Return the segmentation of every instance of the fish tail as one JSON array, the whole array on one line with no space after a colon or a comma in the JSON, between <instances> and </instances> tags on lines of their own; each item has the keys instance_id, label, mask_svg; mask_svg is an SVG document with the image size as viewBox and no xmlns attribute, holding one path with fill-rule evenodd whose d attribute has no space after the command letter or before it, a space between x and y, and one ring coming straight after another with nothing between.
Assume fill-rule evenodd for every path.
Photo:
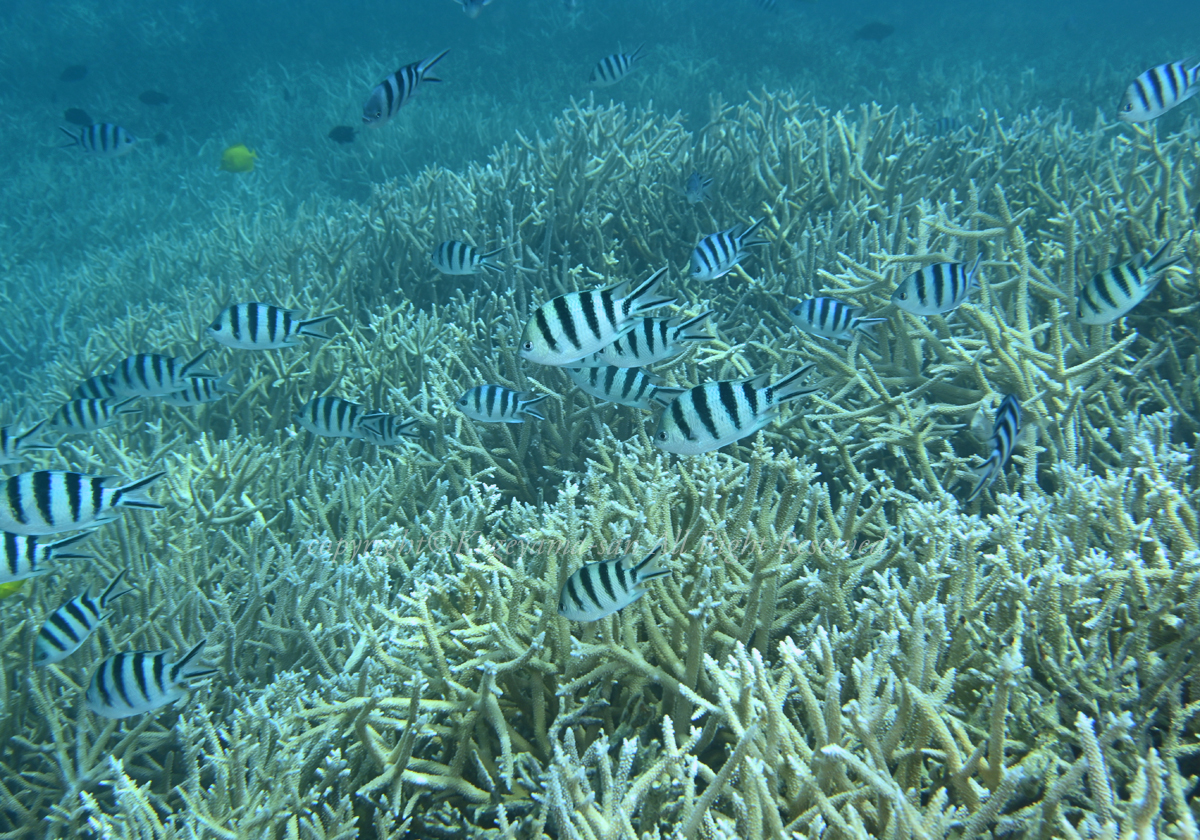
<instances>
[{"instance_id":1,"label":"fish tail","mask_svg":"<svg viewBox=\"0 0 1200 840\"><path fill-rule=\"evenodd\" d=\"M38 436L47 422L44 418L15 439L16 449L39 450L44 450L53 449L54 447L40 441Z\"/></svg>"},{"instance_id":2,"label":"fish tail","mask_svg":"<svg viewBox=\"0 0 1200 840\"><path fill-rule=\"evenodd\" d=\"M68 148L72 146L80 145L81 142L79 137L74 133L67 129L59 125L59 130L70 138L71 142L62 144L58 148Z\"/></svg>"},{"instance_id":3,"label":"fish tail","mask_svg":"<svg viewBox=\"0 0 1200 840\"><path fill-rule=\"evenodd\" d=\"M979 478L979 482L965 501L966 505L972 503L986 488L992 484L998 474L999 462L999 452L993 451L983 465L975 470Z\"/></svg>"},{"instance_id":4,"label":"fish tail","mask_svg":"<svg viewBox=\"0 0 1200 840\"><path fill-rule=\"evenodd\" d=\"M336 316L330 315L300 321L298 330L298 334L322 340L327 340L331 337L317 329L313 329L317 325L333 319Z\"/></svg>"},{"instance_id":5,"label":"fish tail","mask_svg":"<svg viewBox=\"0 0 1200 840\"><path fill-rule=\"evenodd\" d=\"M238 389L230 385L229 382L233 372L227 372L218 379L213 385L214 390L219 393L223 393L233 395L241 393Z\"/></svg>"},{"instance_id":6,"label":"fish tail","mask_svg":"<svg viewBox=\"0 0 1200 840\"><path fill-rule=\"evenodd\" d=\"M675 303L674 298L647 298L653 293L666 277L667 270L665 267L658 270L625 296L628 303L628 314L632 316L660 306Z\"/></svg>"},{"instance_id":7,"label":"fish tail","mask_svg":"<svg viewBox=\"0 0 1200 840\"><path fill-rule=\"evenodd\" d=\"M115 491L112 503L114 507L122 506L148 510L162 510L164 506L151 501L143 497L144 489L164 476L165 472L160 471L148 477L119 488Z\"/></svg>"},{"instance_id":8,"label":"fish tail","mask_svg":"<svg viewBox=\"0 0 1200 840\"><path fill-rule=\"evenodd\" d=\"M528 407L549 398L550 394L536 394L532 392L520 392L516 395L519 402L518 414L529 416L541 420L545 420L544 416L538 412L531 409Z\"/></svg>"},{"instance_id":9,"label":"fish tail","mask_svg":"<svg viewBox=\"0 0 1200 840\"><path fill-rule=\"evenodd\" d=\"M498 274L504 272L504 266L492 259L504 251L504 247L500 247L490 252L479 254L480 264L486 271Z\"/></svg>"},{"instance_id":10,"label":"fish tail","mask_svg":"<svg viewBox=\"0 0 1200 840\"><path fill-rule=\"evenodd\" d=\"M804 377L816 366L811 362L804 365L783 379L766 387L772 396L775 405L779 405L819 390L818 386L800 384L800 380Z\"/></svg>"}]
</instances>

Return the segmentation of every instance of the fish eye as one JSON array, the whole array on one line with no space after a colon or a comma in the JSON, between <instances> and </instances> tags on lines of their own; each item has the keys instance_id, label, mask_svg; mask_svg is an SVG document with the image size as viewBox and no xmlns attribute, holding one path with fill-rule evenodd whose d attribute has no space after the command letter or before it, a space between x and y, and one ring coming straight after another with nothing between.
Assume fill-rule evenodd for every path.
<instances>
[{"instance_id":1,"label":"fish eye","mask_svg":"<svg viewBox=\"0 0 1200 840\"><path fill-rule=\"evenodd\" d=\"M668 433L664 430L658 431L657 438L661 441L666 441L668 438Z\"/></svg>"},{"instance_id":2,"label":"fish eye","mask_svg":"<svg viewBox=\"0 0 1200 840\"><path fill-rule=\"evenodd\" d=\"M532 341L528 341L523 344L523 349L526 351L533 351L533 345Z\"/></svg>"},{"instance_id":3,"label":"fish eye","mask_svg":"<svg viewBox=\"0 0 1200 840\"><path fill-rule=\"evenodd\" d=\"M1133 111L1133 104L1130 102L1123 105L1121 110L1125 112Z\"/></svg>"},{"instance_id":4,"label":"fish eye","mask_svg":"<svg viewBox=\"0 0 1200 840\"><path fill-rule=\"evenodd\" d=\"M900 292L897 297L901 300L906 300L908 296L906 292Z\"/></svg>"},{"instance_id":5,"label":"fish eye","mask_svg":"<svg viewBox=\"0 0 1200 840\"><path fill-rule=\"evenodd\" d=\"M221 331L222 327L219 321L210 325L209 329L217 332Z\"/></svg>"},{"instance_id":6,"label":"fish eye","mask_svg":"<svg viewBox=\"0 0 1200 840\"><path fill-rule=\"evenodd\" d=\"M464 406L468 404L468 400L466 396L464 396L458 400L458 404Z\"/></svg>"}]
</instances>

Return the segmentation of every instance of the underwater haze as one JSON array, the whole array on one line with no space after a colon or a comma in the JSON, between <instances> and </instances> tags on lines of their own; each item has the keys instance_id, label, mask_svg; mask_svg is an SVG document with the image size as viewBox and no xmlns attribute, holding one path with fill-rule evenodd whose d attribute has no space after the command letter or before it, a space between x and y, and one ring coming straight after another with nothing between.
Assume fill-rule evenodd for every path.
<instances>
[{"instance_id":1,"label":"underwater haze","mask_svg":"<svg viewBox=\"0 0 1200 840\"><path fill-rule=\"evenodd\" d=\"M759 0L214 0L0 3L0 356L0 838L119 840L714 840L1194 837L1200 835L1200 473L1194 464L1200 420L1200 7L1196 3Z\"/></svg>"}]
</instances>

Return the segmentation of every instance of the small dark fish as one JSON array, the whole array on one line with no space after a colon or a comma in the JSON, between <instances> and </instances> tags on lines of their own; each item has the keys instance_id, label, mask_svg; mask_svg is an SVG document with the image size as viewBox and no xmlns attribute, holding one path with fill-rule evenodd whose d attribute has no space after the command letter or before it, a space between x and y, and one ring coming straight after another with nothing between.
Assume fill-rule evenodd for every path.
<instances>
[{"instance_id":1,"label":"small dark fish","mask_svg":"<svg viewBox=\"0 0 1200 840\"><path fill-rule=\"evenodd\" d=\"M348 144L354 141L356 134L356 130L349 126L340 125L334 127L328 134L329 139L340 144Z\"/></svg>"},{"instance_id":2,"label":"small dark fish","mask_svg":"<svg viewBox=\"0 0 1200 840\"><path fill-rule=\"evenodd\" d=\"M165 94L155 90L144 90L138 97L139 101L147 105L154 106L161 106L169 103L171 99Z\"/></svg>"},{"instance_id":3,"label":"small dark fish","mask_svg":"<svg viewBox=\"0 0 1200 840\"><path fill-rule=\"evenodd\" d=\"M79 81L86 77L89 69L84 65L71 65L64 69L60 75L59 80L65 82L72 82Z\"/></svg>"},{"instance_id":4,"label":"small dark fish","mask_svg":"<svg viewBox=\"0 0 1200 840\"><path fill-rule=\"evenodd\" d=\"M154 136L153 140L156 146L166 146L169 142L169 138L167 134L163 132L159 132Z\"/></svg>"},{"instance_id":5,"label":"small dark fish","mask_svg":"<svg viewBox=\"0 0 1200 840\"><path fill-rule=\"evenodd\" d=\"M86 112L78 108L70 108L64 111L64 121L79 126L90 126L94 122Z\"/></svg>"},{"instance_id":6,"label":"small dark fish","mask_svg":"<svg viewBox=\"0 0 1200 840\"><path fill-rule=\"evenodd\" d=\"M895 31L893 26L878 21L874 21L863 26L855 32L855 39L860 40L869 40L879 42L889 36Z\"/></svg>"}]
</instances>

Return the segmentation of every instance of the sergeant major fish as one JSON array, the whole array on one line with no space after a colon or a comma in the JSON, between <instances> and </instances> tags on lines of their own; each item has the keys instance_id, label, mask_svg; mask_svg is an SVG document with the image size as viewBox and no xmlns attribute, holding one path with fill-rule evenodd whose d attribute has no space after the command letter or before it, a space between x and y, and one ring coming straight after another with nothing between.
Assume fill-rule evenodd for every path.
<instances>
[{"instance_id":1,"label":"sergeant major fish","mask_svg":"<svg viewBox=\"0 0 1200 840\"><path fill-rule=\"evenodd\" d=\"M751 224L749 228L744 229L740 224L728 229L703 237L691 254L691 278L703 281L710 281L721 277L733 270L749 253L747 249L751 247L765 244L769 241L760 237L755 234L766 219L761 219Z\"/></svg>"},{"instance_id":2,"label":"sergeant major fish","mask_svg":"<svg viewBox=\"0 0 1200 840\"><path fill-rule=\"evenodd\" d=\"M50 450L54 447L42 442L39 436L47 421L43 420L37 423L21 434L15 431L15 426L11 425L0 427L0 465L19 463L27 452L42 450Z\"/></svg>"},{"instance_id":3,"label":"sergeant major fish","mask_svg":"<svg viewBox=\"0 0 1200 840\"><path fill-rule=\"evenodd\" d=\"M680 317L643 319L631 330L578 364L582 367L639 367L666 361L686 351L689 343L708 340L712 337L706 333L693 333L689 332L714 314L713 309L686 320Z\"/></svg>"},{"instance_id":4,"label":"sergeant major fish","mask_svg":"<svg viewBox=\"0 0 1200 840\"><path fill-rule=\"evenodd\" d=\"M569 378L585 392L598 399L626 406L643 409L650 409L654 402L664 406L684 391L684 389L663 387L661 378L636 367L611 367L566 368Z\"/></svg>"},{"instance_id":5,"label":"sergeant major fish","mask_svg":"<svg viewBox=\"0 0 1200 840\"><path fill-rule=\"evenodd\" d=\"M36 636L34 665L43 666L61 661L79 649L99 624L110 616L108 607L117 598L135 591L130 587L116 591L126 573L122 569L103 591L98 601L92 598L89 591L67 601L49 615Z\"/></svg>"},{"instance_id":6,"label":"sergeant major fish","mask_svg":"<svg viewBox=\"0 0 1200 840\"><path fill-rule=\"evenodd\" d=\"M81 534L49 544L39 544L36 537L4 532L0 536L3 542L3 563L0 567L0 584L5 584L41 575L51 571L46 566L62 560L73 559L88 559L89 555L73 553L65 550L70 546L88 537L90 533Z\"/></svg>"},{"instance_id":7,"label":"sergeant major fish","mask_svg":"<svg viewBox=\"0 0 1200 840\"><path fill-rule=\"evenodd\" d=\"M1152 292L1167 269L1181 261L1183 257L1168 257L1174 243L1170 240L1147 259L1144 252L1132 260L1098 273L1078 291L1077 316L1081 323L1092 325L1101 325L1113 322L1128 313Z\"/></svg>"},{"instance_id":8,"label":"sergeant major fish","mask_svg":"<svg viewBox=\"0 0 1200 840\"><path fill-rule=\"evenodd\" d=\"M49 428L57 432L70 433L91 432L116 424L125 415L139 412L140 408L131 404L138 398L129 397L116 401L104 399L74 399L60 407L49 421Z\"/></svg>"},{"instance_id":9,"label":"sergeant major fish","mask_svg":"<svg viewBox=\"0 0 1200 840\"><path fill-rule=\"evenodd\" d=\"M1153 120L1172 108L1200 92L1200 63L1189 68L1187 60L1156 66L1140 74L1128 87L1118 114L1121 119L1128 122L1143 122Z\"/></svg>"},{"instance_id":10,"label":"sergeant major fish","mask_svg":"<svg viewBox=\"0 0 1200 840\"><path fill-rule=\"evenodd\" d=\"M801 301L788 312L791 318L798 328L811 335L829 339L845 341L851 340L857 331L871 341L875 340L872 330L877 324L887 321L887 318L872 318L864 317L864 310L830 297L816 297Z\"/></svg>"},{"instance_id":11,"label":"sergeant major fish","mask_svg":"<svg viewBox=\"0 0 1200 840\"><path fill-rule=\"evenodd\" d=\"M105 374L98 374L85 380L75 387L71 394L71 399L109 399L119 396L115 387L115 376L110 373Z\"/></svg>"},{"instance_id":12,"label":"sergeant major fish","mask_svg":"<svg viewBox=\"0 0 1200 840\"><path fill-rule=\"evenodd\" d=\"M205 350L186 363L178 357L169 357L157 354L136 354L121 361L113 372L112 386L117 395L156 397L183 390L192 378L217 378L217 374L197 367L210 350Z\"/></svg>"},{"instance_id":13,"label":"sergeant major fish","mask_svg":"<svg viewBox=\"0 0 1200 840\"><path fill-rule=\"evenodd\" d=\"M202 641L176 662L171 659L172 651L139 651L118 653L103 660L93 673L85 695L87 707L97 715L110 719L120 719L158 709L186 696L187 690L184 680L204 678L217 673L217 669L196 662L207 644Z\"/></svg>"},{"instance_id":14,"label":"sergeant major fish","mask_svg":"<svg viewBox=\"0 0 1200 840\"><path fill-rule=\"evenodd\" d=\"M82 128L78 134L60 126L60 130L72 139L70 143L63 144L60 148L78 147L90 156L106 158L115 158L123 156L131 152L139 141L137 137L120 126L109 123L97 123Z\"/></svg>"},{"instance_id":15,"label":"sergeant major fish","mask_svg":"<svg viewBox=\"0 0 1200 840\"><path fill-rule=\"evenodd\" d=\"M94 476L72 472L43 470L11 476L0 484L0 529L22 535L46 535L96 526L116 519L122 507L143 510L158 510L164 507L143 497L144 489L166 474L161 472L120 487L109 487L110 477Z\"/></svg>"},{"instance_id":16,"label":"sergeant major fish","mask_svg":"<svg viewBox=\"0 0 1200 840\"><path fill-rule=\"evenodd\" d=\"M226 373L218 379L200 378L190 379L186 387L182 390L164 395L159 399L164 403L178 407L187 407L214 402L228 395L239 394L238 390L228 383L232 373Z\"/></svg>"},{"instance_id":17,"label":"sergeant major fish","mask_svg":"<svg viewBox=\"0 0 1200 840\"><path fill-rule=\"evenodd\" d=\"M405 65L375 86L363 108L363 122L368 125L381 126L391 120L403 105L407 103L415 93L420 84L427 82L440 82L440 79L430 74L429 70L448 53L448 49L416 63Z\"/></svg>"},{"instance_id":18,"label":"sergeant major fish","mask_svg":"<svg viewBox=\"0 0 1200 840\"><path fill-rule=\"evenodd\" d=\"M419 436L414 430L418 423L417 419L405 419L398 415L380 413L365 418L360 425L363 433L363 439L376 445L385 446L397 445L407 438L415 438Z\"/></svg>"},{"instance_id":19,"label":"sergeant major fish","mask_svg":"<svg viewBox=\"0 0 1200 840\"><path fill-rule=\"evenodd\" d=\"M306 319L300 319L296 310L285 309L268 304L252 302L232 305L221 311L205 331L211 338L219 343L232 348L255 350L278 349L300 345L299 337L309 337L327 341L330 337L315 327L335 317L330 315Z\"/></svg>"},{"instance_id":20,"label":"sergeant major fish","mask_svg":"<svg viewBox=\"0 0 1200 840\"><path fill-rule=\"evenodd\" d=\"M310 399L293 418L300 426L314 434L327 437L337 437L355 439L365 439L362 424L369 419L382 416L382 412L372 412L353 402L338 397L324 396Z\"/></svg>"},{"instance_id":21,"label":"sergeant major fish","mask_svg":"<svg viewBox=\"0 0 1200 840\"><path fill-rule=\"evenodd\" d=\"M962 304L977 285L977 274L983 255L979 255L969 267L962 263L937 263L929 265L907 276L898 286L891 297L891 302L901 309L915 315L928 316L950 312Z\"/></svg>"},{"instance_id":22,"label":"sergeant major fish","mask_svg":"<svg viewBox=\"0 0 1200 840\"><path fill-rule=\"evenodd\" d=\"M617 83L628 75L632 70L635 64L642 56L644 43L631 53L617 53L602 58L593 69L590 79L593 84L603 87Z\"/></svg>"},{"instance_id":23,"label":"sergeant major fish","mask_svg":"<svg viewBox=\"0 0 1200 840\"><path fill-rule=\"evenodd\" d=\"M992 437L992 451L982 466L976 471L980 477L978 483L966 500L968 504L976 499L1003 471L1011 456L1021 429L1021 403L1012 395L1007 395L1002 400L996 414Z\"/></svg>"},{"instance_id":24,"label":"sergeant major fish","mask_svg":"<svg viewBox=\"0 0 1200 840\"><path fill-rule=\"evenodd\" d=\"M631 563L632 555L627 554L617 558L585 564L568 578L560 594L558 614L570 620L590 622L598 620L614 613L633 603L646 593L646 583L670 573L669 569L660 568L654 562L663 547L659 545L637 564Z\"/></svg>"},{"instance_id":25,"label":"sergeant major fish","mask_svg":"<svg viewBox=\"0 0 1200 840\"><path fill-rule=\"evenodd\" d=\"M529 392L519 392L496 384L485 384L473 388L464 393L456 403L459 409L470 418L484 422L523 423L528 416L541 420L546 419L540 414L529 407L549 397L549 393L539 395Z\"/></svg>"},{"instance_id":26,"label":"sergeant major fish","mask_svg":"<svg viewBox=\"0 0 1200 840\"><path fill-rule=\"evenodd\" d=\"M504 269L492 259L505 249L501 248L482 254L473 246L467 243L452 240L440 243L431 254L432 262L439 272L446 275L457 276L475 275L484 272L501 273Z\"/></svg>"}]
</instances>

